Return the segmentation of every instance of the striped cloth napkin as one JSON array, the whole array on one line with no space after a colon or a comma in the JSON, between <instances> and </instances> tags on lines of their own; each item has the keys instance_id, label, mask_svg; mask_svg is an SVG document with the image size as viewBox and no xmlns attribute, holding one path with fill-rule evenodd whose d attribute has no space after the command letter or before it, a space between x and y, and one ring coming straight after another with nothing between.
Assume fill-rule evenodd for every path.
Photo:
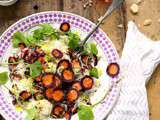
<instances>
[{"instance_id":1,"label":"striped cloth napkin","mask_svg":"<svg viewBox=\"0 0 160 120\"><path fill-rule=\"evenodd\" d=\"M160 63L160 41L158 42L153 41L148 38L141 33L133 22L129 22L128 26L128 30L126 40L121 59L121 70L123 79L122 80L122 86L119 99L116 105L111 112L108 117L107 120L149 120L149 114L147 96L146 88L146 84L157 65Z\"/></svg>"}]
</instances>

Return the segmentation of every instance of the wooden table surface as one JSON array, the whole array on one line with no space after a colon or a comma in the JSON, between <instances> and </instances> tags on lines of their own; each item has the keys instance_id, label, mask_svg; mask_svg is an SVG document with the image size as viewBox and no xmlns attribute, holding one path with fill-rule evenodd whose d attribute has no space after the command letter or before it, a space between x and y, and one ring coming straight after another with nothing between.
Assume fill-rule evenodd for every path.
<instances>
[{"instance_id":1,"label":"wooden table surface","mask_svg":"<svg viewBox=\"0 0 160 120\"><path fill-rule=\"evenodd\" d=\"M130 10L130 6L138 0L126 0L125 4L120 8L113 13L101 27L111 39L115 46L120 56L122 51L125 40L125 36L127 28L127 23L130 19L131 20L135 21L141 31L146 35L151 38L155 40L160 40L160 23L158 23L158 19L160 19L160 0L142 0L142 2L138 5L140 6L139 13L136 15L131 14ZM15 4L13 5L8 7L4 7L0 6L0 34L2 34L5 30L7 28L15 22L20 19L26 16L43 11L49 11L54 10L71 12L82 16L94 22L96 22L97 18L103 14L106 10L108 5L103 2L105 0L93 0L93 6L91 7L87 7L85 10L83 7L83 1L86 1L84 0L20 0ZM147 86L149 104L150 116L150 120L159 120L160 118L160 66L158 66ZM145 19L152 19L152 24L149 26L143 26L143 23ZM0 120L3 120L2 116L1 118L0 116ZM120 26L122 27L117 27Z\"/></svg>"}]
</instances>

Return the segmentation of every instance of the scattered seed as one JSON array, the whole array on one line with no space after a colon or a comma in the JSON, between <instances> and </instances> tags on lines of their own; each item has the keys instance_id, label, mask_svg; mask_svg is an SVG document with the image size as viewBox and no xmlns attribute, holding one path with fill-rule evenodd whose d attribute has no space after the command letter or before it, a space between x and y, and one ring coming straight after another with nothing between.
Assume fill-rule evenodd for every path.
<instances>
[{"instance_id":1,"label":"scattered seed","mask_svg":"<svg viewBox=\"0 0 160 120\"><path fill-rule=\"evenodd\" d=\"M136 0L136 4L140 4L142 1L143 0Z\"/></svg>"},{"instance_id":2,"label":"scattered seed","mask_svg":"<svg viewBox=\"0 0 160 120\"><path fill-rule=\"evenodd\" d=\"M123 26L124 25L120 24L116 26L119 28L123 28Z\"/></svg>"},{"instance_id":3,"label":"scattered seed","mask_svg":"<svg viewBox=\"0 0 160 120\"><path fill-rule=\"evenodd\" d=\"M143 24L144 26L148 26L152 24L152 20L150 19L146 19Z\"/></svg>"},{"instance_id":4,"label":"scattered seed","mask_svg":"<svg viewBox=\"0 0 160 120\"><path fill-rule=\"evenodd\" d=\"M84 10L85 9L88 7L92 7L93 5L93 0L78 0L82 2Z\"/></svg>"},{"instance_id":5,"label":"scattered seed","mask_svg":"<svg viewBox=\"0 0 160 120\"><path fill-rule=\"evenodd\" d=\"M158 20L158 23L160 23L160 17Z\"/></svg>"},{"instance_id":6,"label":"scattered seed","mask_svg":"<svg viewBox=\"0 0 160 120\"><path fill-rule=\"evenodd\" d=\"M139 6L136 4L132 4L130 8L130 9L133 14L137 14L139 10Z\"/></svg>"}]
</instances>

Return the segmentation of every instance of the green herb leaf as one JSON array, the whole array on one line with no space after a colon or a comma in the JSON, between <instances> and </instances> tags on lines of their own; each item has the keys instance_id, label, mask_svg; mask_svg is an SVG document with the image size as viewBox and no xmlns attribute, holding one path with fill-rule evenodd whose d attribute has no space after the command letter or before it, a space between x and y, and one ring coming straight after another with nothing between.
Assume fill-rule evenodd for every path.
<instances>
[{"instance_id":1,"label":"green herb leaf","mask_svg":"<svg viewBox=\"0 0 160 120\"><path fill-rule=\"evenodd\" d=\"M86 50L84 50L80 53L83 55L88 55L88 51Z\"/></svg>"},{"instance_id":2,"label":"green herb leaf","mask_svg":"<svg viewBox=\"0 0 160 120\"><path fill-rule=\"evenodd\" d=\"M42 66L40 62L38 61L37 61L34 63L29 65L30 71L31 78L32 76L33 78L39 76L41 74L42 70Z\"/></svg>"},{"instance_id":3,"label":"green herb leaf","mask_svg":"<svg viewBox=\"0 0 160 120\"><path fill-rule=\"evenodd\" d=\"M37 29L33 31L33 38L37 40L38 41L39 41L43 39L43 33L42 29Z\"/></svg>"},{"instance_id":4,"label":"green herb leaf","mask_svg":"<svg viewBox=\"0 0 160 120\"><path fill-rule=\"evenodd\" d=\"M98 54L98 50L96 45L93 43L90 44L90 49L93 55L97 55Z\"/></svg>"},{"instance_id":5,"label":"green herb leaf","mask_svg":"<svg viewBox=\"0 0 160 120\"><path fill-rule=\"evenodd\" d=\"M77 34L70 32L68 32L69 42L68 44L69 48L74 49L75 50L79 45L80 38Z\"/></svg>"},{"instance_id":6,"label":"green herb leaf","mask_svg":"<svg viewBox=\"0 0 160 120\"><path fill-rule=\"evenodd\" d=\"M15 32L17 33L14 33L12 43L14 48L15 46L15 48L19 46L17 45L21 42L24 42L25 40L25 35L24 37L23 33L19 32Z\"/></svg>"},{"instance_id":7,"label":"green herb leaf","mask_svg":"<svg viewBox=\"0 0 160 120\"><path fill-rule=\"evenodd\" d=\"M30 108L32 109L27 109L26 111L27 113L27 117L26 115L25 120L34 120L35 119L37 115L37 111L36 108Z\"/></svg>"},{"instance_id":8,"label":"green herb leaf","mask_svg":"<svg viewBox=\"0 0 160 120\"><path fill-rule=\"evenodd\" d=\"M44 24L40 25L42 28L43 34L47 35L47 36L51 35L54 31L53 27L49 24Z\"/></svg>"},{"instance_id":9,"label":"green herb leaf","mask_svg":"<svg viewBox=\"0 0 160 120\"><path fill-rule=\"evenodd\" d=\"M52 40L56 40L54 39L59 40L60 39L59 34L58 32L53 32L50 36Z\"/></svg>"},{"instance_id":10,"label":"green herb leaf","mask_svg":"<svg viewBox=\"0 0 160 120\"><path fill-rule=\"evenodd\" d=\"M99 77L98 70L98 69L94 67L95 68L92 68L89 72L90 76L97 78Z\"/></svg>"},{"instance_id":11,"label":"green herb leaf","mask_svg":"<svg viewBox=\"0 0 160 120\"><path fill-rule=\"evenodd\" d=\"M26 39L26 41L28 45L30 44L34 44L38 42L32 35L29 35Z\"/></svg>"},{"instance_id":12,"label":"green herb leaf","mask_svg":"<svg viewBox=\"0 0 160 120\"><path fill-rule=\"evenodd\" d=\"M85 105L81 104L78 108L78 114L79 120L94 120L94 115L93 114L92 107L90 106Z\"/></svg>"},{"instance_id":13,"label":"green herb leaf","mask_svg":"<svg viewBox=\"0 0 160 120\"><path fill-rule=\"evenodd\" d=\"M0 75L0 85L1 85L5 84L8 80L8 73L6 72L1 72Z\"/></svg>"}]
</instances>

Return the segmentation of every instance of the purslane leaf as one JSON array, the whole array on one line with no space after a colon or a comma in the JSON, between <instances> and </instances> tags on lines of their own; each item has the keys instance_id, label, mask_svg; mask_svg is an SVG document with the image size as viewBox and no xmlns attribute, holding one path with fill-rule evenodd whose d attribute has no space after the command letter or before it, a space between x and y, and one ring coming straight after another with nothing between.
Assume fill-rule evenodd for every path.
<instances>
[{"instance_id":1,"label":"purslane leaf","mask_svg":"<svg viewBox=\"0 0 160 120\"><path fill-rule=\"evenodd\" d=\"M42 66L40 62L38 61L37 61L34 63L29 65L30 71L31 78L32 77L34 78L40 75L42 71Z\"/></svg>"},{"instance_id":2,"label":"purslane leaf","mask_svg":"<svg viewBox=\"0 0 160 120\"><path fill-rule=\"evenodd\" d=\"M30 108L32 109L27 109L26 111L27 113L27 117L26 115L25 120L34 120L35 119L37 115L37 111L36 108Z\"/></svg>"},{"instance_id":3,"label":"purslane leaf","mask_svg":"<svg viewBox=\"0 0 160 120\"><path fill-rule=\"evenodd\" d=\"M78 114L79 120L94 120L94 115L93 114L92 107L90 106L85 105L81 104L80 104L78 108Z\"/></svg>"},{"instance_id":4,"label":"purslane leaf","mask_svg":"<svg viewBox=\"0 0 160 120\"><path fill-rule=\"evenodd\" d=\"M27 46L33 44L31 45L38 43L36 42L40 42L42 39L43 41L45 37L49 37L53 39L59 39L58 31L57 33L56 30L49 24L42 24L39 26L41 27L33 31L33 35L28 35L30 36L25 37L23 33L18 31L19 32L14 33L12 42L13 46L13 47L17 48L19 43L22 42L26 44Z\"/></svg>"},{"instance_id":5,"label":"purslane leaf","mask_svg":"<svg viewBox=\"0 0 160 120\"><path fill-rule=\"evenodd\" d=\"M52 34L54 31L53 27L49 24L44 24L40 25L42 28L42 32L43 34L48 36Z\"/></svg>"},{"instance_id":6,"label":"purslane leaf","mask_svg":"<svg viewBox=\"0 0 160 120\"><path fill-rule=\"evenodd\" d=\"M70 32L68 32L69 42L68 44L69 48L74 49L76 49L79 45L80 38L77 34Z\"/></svg>"},{"instance_id":7,"label":"purslane leaf","mask_svg":"<svg viewBox=\"0 0 160 120\"><path fill-rule=\"evenodd\" d=\"M98 50L96 44L92 43L90 45L90 49L93 55L97 55L98 54Z\"/></svg>"},{"instance_id":8,"label":"purslane leaf","mask_svg":"<svg viewBox=\"0 0 160 120\"><path fill-rule=\"evenodd\" d=\"M1 72L0 75L0 85L1 85L5 84L8 80L8 72Z\"/></svg>"},{"instance_id":9,"label":"purslane leaf","mask_svg":"<svg viewBox=\"0 0 160 120\"><path fill-rule=\"evenodd\" d=\"M90 76L97 78L99 78L98 69L94 67L95 68L92 68L89 72Z\"/></svg>"},{"instance_id":10,"label":"purslane leaf","mask_svg":"<svg viewBox=\"0 0 160 120\"><path fill-rule=\"evenodd\" d=\"M21 42L24 42L25 40L25 36L22 34L24 33L22 33L18 31L19 32L14 33L12 43L13 43L13 47L15 47L15 48L19 46L17 45Z\"/></svg>"}]
</instances>

